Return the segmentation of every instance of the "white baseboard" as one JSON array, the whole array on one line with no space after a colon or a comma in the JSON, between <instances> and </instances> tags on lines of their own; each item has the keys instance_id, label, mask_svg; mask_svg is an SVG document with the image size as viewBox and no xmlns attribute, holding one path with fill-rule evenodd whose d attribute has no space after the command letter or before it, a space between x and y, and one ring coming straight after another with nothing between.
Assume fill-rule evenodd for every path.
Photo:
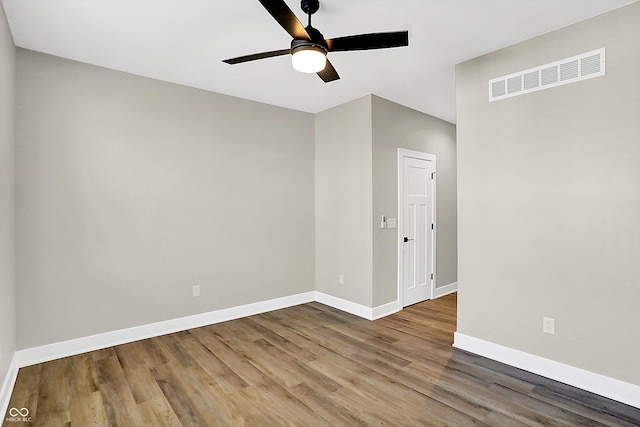
<instances>
[{"instance_id":1,"label":"white baseboard","mask_svg":"<svg viewBox=\"0 0 640 427\"><path fill-rule=\"evenodd\" d=\"M361 317L368 320L375 320L389 315L399 311L399 304L397 300L392 302L381 305L373 308L320 292L316 291L315 294L315 300L321 303L348 313Z\"/></svg>"},{"instance_id":2,"label":"white baseboard","mask_svg":"<svg viewBox=\"0 0 640 427\"><path fill-rule=\"evenodd\" d=\"M17 351L16 355L19 368L73 355L166 334L204 326L253 315L314 301L314 291L303 293L240 306L144 325L75 339Z\"/></svg>"},{"instance_id":3,"label":"white baseboard","mask_svg":"<svg viewBox=\"0 0 640 427\"><path fill-rule=\"evenodd\" d=\"M456 332L454 336L454 347L492 359L578 388L615 400L640 409L640 386L615 379L531 354Z\"/></svg>"},{"instance_id":4,"label":"white baseboard","mask_svg":"<svg viewBox=\"0 0 640 427\"><path fill-rule=\"evenodd\" d=\"M369 307L321 292L315 291L315 301L360 317L371 320L373 316L373 309Z\"/></svg>"},{"instance_id":5,"label":"white baseboard","mask_svg":"<svg viewBox=\"0 0 640 427\"><path fill-rule=\"evenodd\" d=\"M401 310L401 308L398 300L379 306L373 308L372 317L370 320L375 320L392 314L397 312Z\"/></svg>"},{"instance_id":6,"label":"white baseboard","mask_svg":"<svg viewBox=\"0 0 640 427\"><path fill-rule=\"evenodd\" d=\"M4 381L0 390L0 417L4 417L8 408L13 389L17 378L19 368L18 361L15 353L14 353L7 373L5 377Z\"/></svg>"},{"instance_id":7,"label":"white baseboard","mask_svg":"<svg viewBox=\"0 0 640 427\"><path fill-rule=\"evenodd\" d=\"M458 282L455 282L450 284L435 288L433 294L433 299L435 299L446 295L457 291L458 286Z\"/></svg>"},{"instance_id":8,"label":"white baseboard","mask_svg":"<svg viewBox=\"0 0 640 427\"><path fill-rule=\"evenodd\" d=\"M17 351L14 355L14 361L19 368L100 349L166 334L218 323L314 301L320 302L369 320L387 315L397 311L397 301L374 308L369 307L319 292L308 292L244 305L140 326L64 341Z\"/></svg>"}]
</instances>

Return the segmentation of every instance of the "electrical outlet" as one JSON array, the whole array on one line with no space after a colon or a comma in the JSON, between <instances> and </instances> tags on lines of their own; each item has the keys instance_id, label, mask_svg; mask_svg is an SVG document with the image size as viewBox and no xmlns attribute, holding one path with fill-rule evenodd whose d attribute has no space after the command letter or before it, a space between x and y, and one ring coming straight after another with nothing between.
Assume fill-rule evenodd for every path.
<instances>
[{"instance_id":1,"label":"electrical outlet","mask_svg":"<svg viewBox=\"0 0 640 427\"><path fill-rule=\"evenodd\" d=\"M549 334L555 334L555 319L551 318L543 317L543 332Z\"/></svg>"},{"instance_id":2,"label":"electrical outlet","mask_svg":"<svg viewBox=\"0 0 640 427\"><path fill-rule=\"evenodd\" d=\"M343 284L345 283L344 278L344 274L339 274L338 277L338 282L339 284Z\"/></svg>"},{"instance_id":3,"label":"electrical outlet","mask_svg":"<svg viewBox=\"0 0 640 427\"><path fill-rule=\"evenodd\" d=\"M200 286L198 285L194 285L193 288L193 297L199 297L200 295Z\"/></svg>"}]
</instances>

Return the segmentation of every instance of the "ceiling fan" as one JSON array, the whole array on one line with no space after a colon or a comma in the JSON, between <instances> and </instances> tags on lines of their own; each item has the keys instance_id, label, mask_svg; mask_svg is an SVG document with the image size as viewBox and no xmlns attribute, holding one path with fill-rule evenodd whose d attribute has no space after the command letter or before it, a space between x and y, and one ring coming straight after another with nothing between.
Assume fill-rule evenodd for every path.
<instances>
[{"instance_id":1,"label":"ceiling fan","mask_svg":"<svg viewBox=\"0 0 640 427\"><path fill-rule=\"evenodd\" d=\"M308 15L308 24L306 29L283 0L258 0L265 8L293 39L290 48L248 55L224 60L228 64L237 64L262 59L291 54L293 67L299 71L309 73L316 73L326 83L340 79L339 75L327 57L328 52L378 49L408 46L408 31L401 31L363 34L327 39L315 28L311 24L311 17L319 8L319 0L301 0L301 9Z\"/></svg>"}]
</instances>

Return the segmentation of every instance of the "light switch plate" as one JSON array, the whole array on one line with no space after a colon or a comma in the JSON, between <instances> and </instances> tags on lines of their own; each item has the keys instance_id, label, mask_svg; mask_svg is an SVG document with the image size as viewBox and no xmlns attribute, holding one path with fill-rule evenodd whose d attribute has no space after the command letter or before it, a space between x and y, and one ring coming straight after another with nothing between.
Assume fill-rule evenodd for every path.
<instances>
[{"instance_id":1,"label":"light switch plate","mask_svg":"<svg viewBox=\"0 0 640 427\"><path fill-rule=\"evenodd\" d=\"M397 228L397 222L396 218L387 218L387 228L393 229Z\"/></svg>"}]
</instances>

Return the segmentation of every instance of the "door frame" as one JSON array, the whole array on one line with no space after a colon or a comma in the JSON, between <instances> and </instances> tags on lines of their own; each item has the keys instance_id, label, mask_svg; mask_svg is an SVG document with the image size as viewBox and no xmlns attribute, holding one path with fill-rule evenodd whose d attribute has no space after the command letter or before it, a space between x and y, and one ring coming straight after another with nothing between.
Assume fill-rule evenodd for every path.
<instances>
[{"instance_id":1,"label":"door frame","mask_svg":"<svg viewBox=\"0 0 640 427\"><path fill-rule=\"evenodd\" d=\"M436 156L432 154L401 148L397 148L398 195L397 246L397 261L398 265L397 274L398 302L398 306L401 311L404 307L404 289L402 281L404 264L402 256L403 252L404 222L404 177L403 158L410 158L431 161L433 166L433 171L431 181L431 205L433 226L430 252L430 261L433 277L430 284L430 299L434 298L436 278L436 237L437 233L436 184L437 175L436 170Z\"/></svg>"}]
</instances>

